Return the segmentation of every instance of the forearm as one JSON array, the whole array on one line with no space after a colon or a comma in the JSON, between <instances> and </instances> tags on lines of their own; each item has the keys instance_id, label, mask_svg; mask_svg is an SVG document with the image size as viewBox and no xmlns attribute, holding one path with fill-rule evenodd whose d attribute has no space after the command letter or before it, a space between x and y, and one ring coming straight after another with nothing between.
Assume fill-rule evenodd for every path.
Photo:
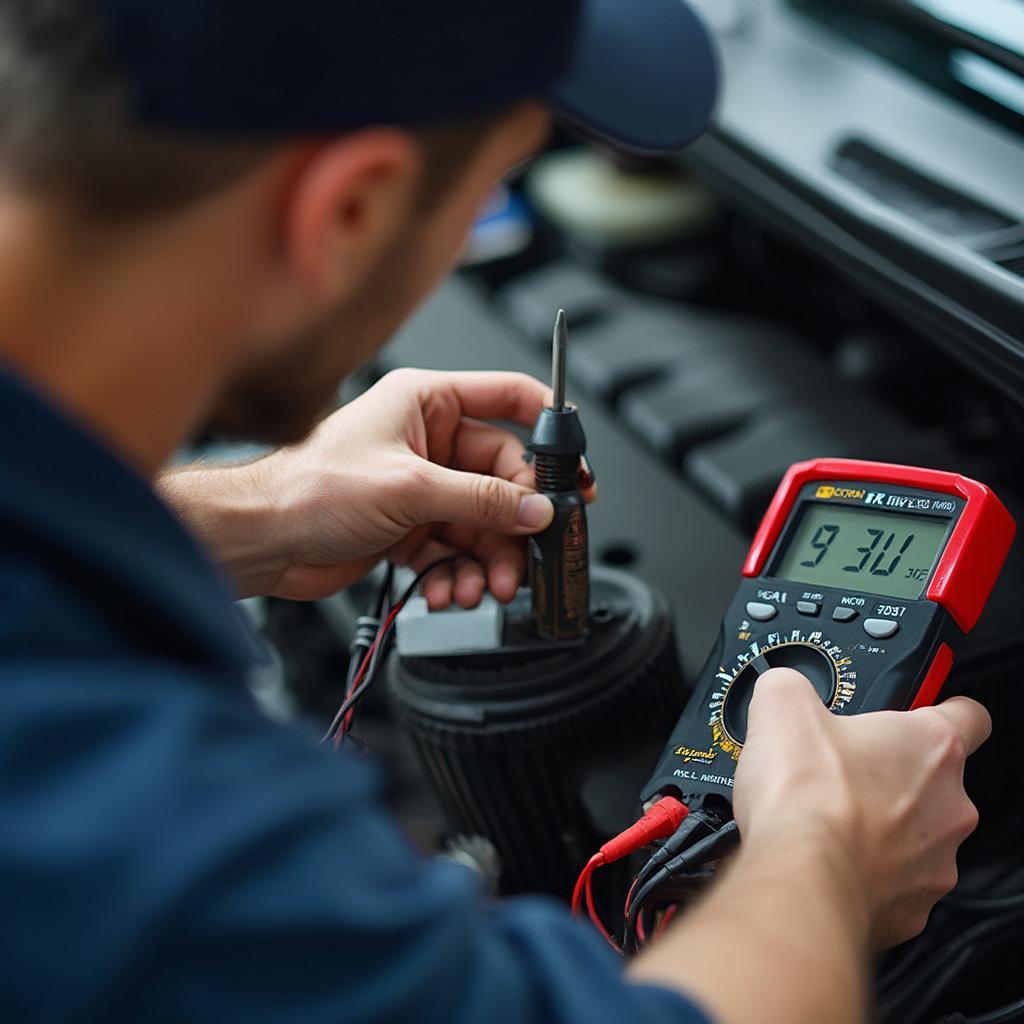
<instances>
[{"instance_id":1,"label":"forearm","mask_svg":"<svg viewBox=\"0 0 1024 1024\"><path fill-rule=\"evenodd\" d=\"M631 967L633 978L681 990L703 1004L720 1024L821 1024L854 1024L866 1020L869 920L860 890L840 849L830 854L830 843L796 840L789 843L773 839L774 845L744 848L705 900L668 932L664 939L638 958Z\"/></svg>"},{"instance_id":2,"label":"forearm","mask_svg":"<svg viewBox=\"0 0 1024 1024\"><path fill-rule=\"evenodd\" d=\"M195 465L165 473L157 480L157 489L165 501L198 539L233 581L240 598L270 593L288 565L287 548L282 514L265 483L263 459L249 464L230 466Z\"/></svg>"}]
</instances>

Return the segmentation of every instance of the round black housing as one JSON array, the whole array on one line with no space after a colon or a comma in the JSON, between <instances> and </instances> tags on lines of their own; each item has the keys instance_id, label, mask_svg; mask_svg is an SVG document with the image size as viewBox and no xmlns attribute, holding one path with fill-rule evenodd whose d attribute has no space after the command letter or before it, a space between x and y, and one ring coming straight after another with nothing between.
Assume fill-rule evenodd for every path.
<instances>
[{"instance_id":1,"label":"round black housing","mask_svg":"<svg viewBox=\"0 0 1024 1024\"><path fill-rule=\"evenodd\" d=\"M590 625L585 639L578 643L447 659L392 659L388 667L389 690L397 718L412 737L453 831L486 836L498 850L503 863L502 892L540 891L566 896L583 861L621 825L635 818L635 789L614 784L631 760L640 759L639 771L648 770L671 722L678 716L686 696L677 654L671 617L665 599L641 580L619 571L602 568L593 571Z\"/></svg>"}]
</instances>

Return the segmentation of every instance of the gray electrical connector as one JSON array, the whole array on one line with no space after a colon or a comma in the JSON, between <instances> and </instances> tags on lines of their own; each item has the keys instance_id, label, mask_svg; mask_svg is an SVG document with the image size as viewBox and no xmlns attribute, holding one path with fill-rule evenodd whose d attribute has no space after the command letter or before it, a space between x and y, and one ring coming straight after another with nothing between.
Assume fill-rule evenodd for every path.
<instances>
[{"instance_id":1,"label":"gray electrical connector","mask_svg":"<svg viewBox=\"0 0 1024 1024\"><path fill-rule=\"evenodd\" d=\"M469 610L454 607L444 611L429 612L425 598L421 597L412 598L396 619L396 645L400 657L438 657L496 650L502 646L505 620L505 608L490 595L485 594L479 606Z\"/></svg>"}]
</instances>

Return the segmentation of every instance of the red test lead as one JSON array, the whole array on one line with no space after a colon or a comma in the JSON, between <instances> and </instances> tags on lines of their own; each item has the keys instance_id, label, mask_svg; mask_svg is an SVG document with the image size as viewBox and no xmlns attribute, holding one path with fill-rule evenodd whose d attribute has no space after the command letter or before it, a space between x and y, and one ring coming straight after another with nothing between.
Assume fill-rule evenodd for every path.
<instances>
[{"instance_id":1,"label":"red test lead","mask_svg":"<svg viewBox=\"0 0 1024 1024\"><path fill-rule=\"evenodd\" d=\"M613 948L619 951L618 946L601 921L597 913L591 888L592 875L596 869L621 859L639 850L657 840L666 838L676 831L689 812L685 804L671 796L665 796L658 800L637 822L603 845L598 852L590 859L577 880L572 897L572 910L577 916L582 913L585 898L590 919Z\"/></svg>"},{"instance_id":2,"label":"red test lead","mask_svg":"<svg viewBox=\"0 0 1024 1024\"><path fill-rule=\"evenodd\" d=\"M680 801L670 796L665 796L658 800L637 822L602 846L599 852L603 857L603 863L612 863L642 848L655 840L666 838L677 829L688 814L688 807Z\"/></svg>"}]
</instances>

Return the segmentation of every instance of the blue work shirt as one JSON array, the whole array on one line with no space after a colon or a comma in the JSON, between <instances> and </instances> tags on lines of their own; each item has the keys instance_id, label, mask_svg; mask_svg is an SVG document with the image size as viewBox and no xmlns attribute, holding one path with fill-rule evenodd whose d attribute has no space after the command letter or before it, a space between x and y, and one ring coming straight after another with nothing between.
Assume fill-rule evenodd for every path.
<instances>
[{"instance_id":1,"label":"blue work shirt","mask_svg":"<svg viewBox=\"0 0 1024 1024\"><path fill-rule=\"evenodd\" d=\"M688 1024L706 1019L677 993L626 983L614 955L554 902L531 898L492 903L482 898L470 871L417 855L382 803L379 778L370 765L317 748L308 732L274 725L257 710L245 686L252 648L219 575L147 484L88 434L10 375L0 371L0 1004L5 1019L20 1021L286 1021L290 1024L422 1021L553 1024Z\"/></svg>"}]
</instances>

